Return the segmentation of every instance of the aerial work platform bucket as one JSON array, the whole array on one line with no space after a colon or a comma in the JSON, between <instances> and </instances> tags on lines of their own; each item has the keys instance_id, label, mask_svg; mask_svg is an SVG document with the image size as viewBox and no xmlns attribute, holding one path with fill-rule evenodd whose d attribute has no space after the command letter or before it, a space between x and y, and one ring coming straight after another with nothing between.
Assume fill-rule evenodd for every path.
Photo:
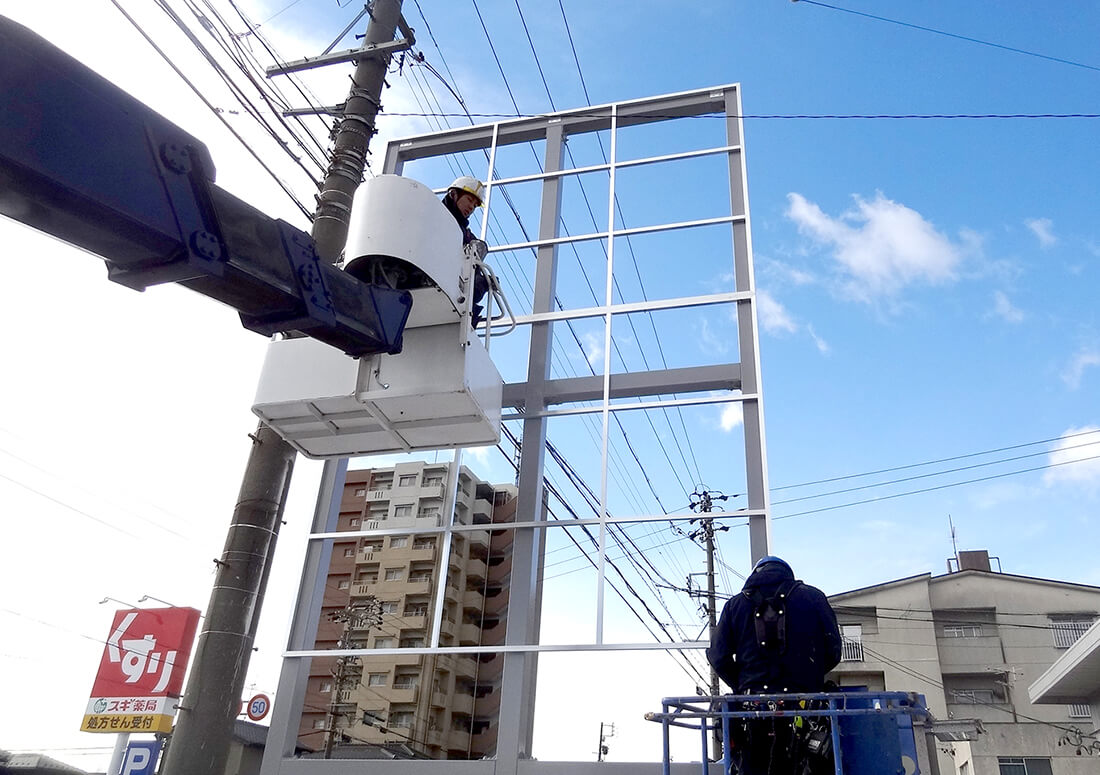
<instances>
[{"instance_id":1,"label":"aerial work platform bucket","mask_svg":"<svg viewBox=\"0 0 1100 775\"><path fill-rule=\"evenodd\" d=\"M357 193L346 255L348 272L412 293L413 303L400 352L354 359L313 339L291 338L270 342L253 407L254 413L301 453L313 459L492 444L499 441L503 382L483 343L470 326L474 271L480 258L463 252L461 232L455 221L428 187L407 178L386 174L366 181Z\"/></svg>"},{"instance_id":2,"label":"aerial work platform bucket","mask_svg":"<svg viewBox=\"0 0 1100 775\"><path fill-rule=\"evenodd\" d=\"M723 771L729 773L733 764L731 727L743 721L773 721L788 724L798 719L828 719L834 775L920 775L913 721L930 717L925 697L917 693L852 691L794 694L702 696L663 698L661 713L646 713L646 719L663 724L663 775L669 775L671 761L669 735L671 727L693 729L700 735L702 774L708 775L708 734L720 728L724 742Z\"/></svg>"}]
</instances>

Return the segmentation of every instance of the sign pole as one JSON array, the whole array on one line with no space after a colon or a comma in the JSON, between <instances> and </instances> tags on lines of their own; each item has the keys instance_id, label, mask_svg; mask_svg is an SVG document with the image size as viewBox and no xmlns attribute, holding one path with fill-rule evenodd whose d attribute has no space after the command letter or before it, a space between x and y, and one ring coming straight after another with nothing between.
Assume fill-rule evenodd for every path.
<instances>
[{"instance_id":1,"label":"sign pole","mask_svg":"<svg viewBox=\"0 0 1100 775\"><path fill-rule=\"evenodd\" d=\"M115 743L110 762L106 771L106 775L119 775L122 765L126 749L130 739L130 733L121 733L116 736Z\"/></svg>"}]
</instances>

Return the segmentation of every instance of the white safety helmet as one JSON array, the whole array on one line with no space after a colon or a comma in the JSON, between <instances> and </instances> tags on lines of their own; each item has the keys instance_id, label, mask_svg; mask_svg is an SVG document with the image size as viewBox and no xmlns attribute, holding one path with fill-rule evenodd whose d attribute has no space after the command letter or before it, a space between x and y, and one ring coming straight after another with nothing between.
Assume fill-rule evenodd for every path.
<instances>
[{"instance_id":1,"label":"white safety helmet","mask_svg":"<svg viewBox=\"0 0 1100 775\"><path fill-rule=\"evenodd\" d=\"M447 190L456 190L473 195L478 201L479 208L483 204L485 187L480 180L471 176L460 176L453 181Z\"/></svg>"}]
</instances>

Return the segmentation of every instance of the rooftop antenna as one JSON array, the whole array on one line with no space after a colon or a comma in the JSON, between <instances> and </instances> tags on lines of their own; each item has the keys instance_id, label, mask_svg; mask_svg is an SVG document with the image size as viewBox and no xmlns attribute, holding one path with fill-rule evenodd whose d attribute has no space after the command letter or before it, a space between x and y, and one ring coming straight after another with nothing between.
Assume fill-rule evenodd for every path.
<instances>
[{"instance_id":1,"label":"rooftop antenna","mask_svg":"<svg viewBox=\"0 0 1100 775\"><path fill-rule=\"evenodd\" d=\"M958 555L956 531L953 522L952 517L949 513L948 517L954 558L957 570L959 567L959 559ZM948 571L951 572L950 561L948 563Z\"/></svg>"}]
</instances>

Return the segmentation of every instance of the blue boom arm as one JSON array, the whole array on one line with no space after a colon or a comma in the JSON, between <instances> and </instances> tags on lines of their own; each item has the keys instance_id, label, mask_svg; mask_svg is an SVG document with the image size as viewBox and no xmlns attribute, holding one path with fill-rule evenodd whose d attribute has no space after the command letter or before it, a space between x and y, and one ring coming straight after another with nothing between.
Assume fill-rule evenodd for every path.
<instances>
[{"instance_id":1,"label":"blue boom arm","mask_svg":"<svg viewBox=\"0 0 1100 775\"><path fill-rule=\"evenodd\" d=\"M311 236L287 223L270 217L214 185L214 165L204 144L28 29L0 15L0 213L103 257L111 280L136 290L173 281L238 309L244 328L263 334L299 331L355 356L400 352L403 331L413 300L408 292L364 283L317 257Z\"/></svg>"}]
</instances>

